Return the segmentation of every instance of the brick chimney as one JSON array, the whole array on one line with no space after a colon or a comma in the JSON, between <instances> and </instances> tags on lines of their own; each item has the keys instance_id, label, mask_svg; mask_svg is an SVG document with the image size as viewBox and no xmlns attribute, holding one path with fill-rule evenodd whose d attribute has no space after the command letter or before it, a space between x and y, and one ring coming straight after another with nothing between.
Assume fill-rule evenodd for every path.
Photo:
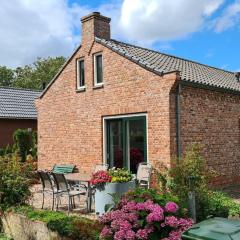
<instances>
[{"instance_id":1,"label":"brick chimney","mask_svg":"<svg viewBox=\"0 0 240 240\"><path fill-rule=\"evenodd\" d=\"M101 15L100 12L94 12L90 14L81 18L82 28L82 43L86 44L91 43L94 41L94 37L104 38L105 39L110 39L111 36L110 31L110 23L111 19L107 17Z\"/></svg>"}]
</instances>

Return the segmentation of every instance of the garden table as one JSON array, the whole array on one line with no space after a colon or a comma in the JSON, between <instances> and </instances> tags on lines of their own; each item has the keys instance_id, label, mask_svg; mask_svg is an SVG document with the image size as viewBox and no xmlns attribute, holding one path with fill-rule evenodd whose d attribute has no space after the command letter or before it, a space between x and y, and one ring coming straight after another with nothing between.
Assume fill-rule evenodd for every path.
<instances>
[{"instance_id":1,"label":"garden table","mask_svg":"<svg viewBox=\"0 0 240 240\"><path fill-rule=\"evenodd\" d=\"M67 181L76 182L77 184L86 183L87 187L87 211L90 212L91 212L92 198L92 190L91 181L91 176L90 174L80 173L68 173L70 174L66 174L65 177Z\"/></svg>"}]
</instances>

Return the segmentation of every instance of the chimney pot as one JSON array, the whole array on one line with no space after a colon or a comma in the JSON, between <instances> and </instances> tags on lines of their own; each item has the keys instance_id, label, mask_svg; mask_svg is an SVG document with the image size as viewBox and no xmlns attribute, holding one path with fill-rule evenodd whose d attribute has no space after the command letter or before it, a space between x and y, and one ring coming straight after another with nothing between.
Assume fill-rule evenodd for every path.
<instances>
[{"instance_id":1,"label":"chimney pot","mask_svg":"<svg viewBox=\"0 0 240 240\"><path fill-rule=\"evenodd\" d=\"M240 72L236 72L235 75L237 79L238 82L240 82Z\"/></svg>"}]
</instances>

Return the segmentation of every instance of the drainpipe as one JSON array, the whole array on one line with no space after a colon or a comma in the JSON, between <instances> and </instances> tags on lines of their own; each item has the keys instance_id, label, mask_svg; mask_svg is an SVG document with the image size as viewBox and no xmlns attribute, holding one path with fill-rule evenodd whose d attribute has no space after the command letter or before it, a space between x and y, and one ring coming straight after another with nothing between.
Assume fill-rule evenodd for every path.
<instances>
[{"instance_id":1,"label":"drainpipe","mask_svg":"<svg viewBox=\"0 0 240 240\"><path fill-rule=\"evenodd\" d=\"M176 100L176 134L177 150L177 157L180 158L181 158L182 153L181 140L181 109L181 84L179 83L177 87Z\"/></svg>"}]
</instances>

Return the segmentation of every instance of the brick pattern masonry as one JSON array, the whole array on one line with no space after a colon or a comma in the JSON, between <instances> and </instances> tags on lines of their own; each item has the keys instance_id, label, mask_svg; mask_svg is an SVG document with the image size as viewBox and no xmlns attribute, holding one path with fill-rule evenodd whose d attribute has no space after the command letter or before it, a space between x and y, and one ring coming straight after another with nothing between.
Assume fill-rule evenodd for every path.
<instances>
[{"instance_id":1,"label":"brick pattern masonry","mask_svg":"<svg viewBox=\"0 0 240 240\"><path fill-rule=\"evenodd\" d=\"M72 163L77 165L82 171L91 172L94 165L103 161L103 117L121 114L147 113L148 123L148 159L155 166L160 163L170 166L172 157L176 156L176 119L175 90L179 77L178 73L172 73L161 76L154 74L95 41L91 35L93 24L87 21L83 28L83 42L81 47L75 54L54 82L48 89L43 96L36 101L38 116L38 134L39 168L44 169L51 169L55 163ZM239 124L240 114L240 96L197 88L183 87L181 93L181 128L183 152L188 145L196 142L202 145L202 151L207 160L209 165L222 174L217 183L231 184L239 177L240 159L240 128ZM93 54L102 52L103 58L103 70L104 86L100 88L94 88L93 69ZM85 61L85 67L86 91L76 91L76 60L83 57Z\"/></svg>"}]
</instances>

